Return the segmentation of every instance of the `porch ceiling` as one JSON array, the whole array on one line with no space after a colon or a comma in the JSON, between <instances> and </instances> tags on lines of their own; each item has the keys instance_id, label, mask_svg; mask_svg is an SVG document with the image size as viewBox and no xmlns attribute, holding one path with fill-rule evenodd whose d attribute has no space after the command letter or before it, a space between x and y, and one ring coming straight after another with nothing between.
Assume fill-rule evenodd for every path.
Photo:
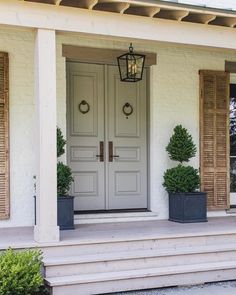
<instances>
[{"instance_id":1,"label":"porch ceiling","mask_svg":"<svg viewBox=\"0 0 236 295\"><path fill-rule=\"evenodd\" d=\"M198 23L208 25L213 25L236 28L236 12L232 11L227 11L218 9L204 8L196 6L186 5L174 3L169 3L161 1L149 0L143 1L145 0L20 0L27 2L34 2L60 6L66 6L85 9L92 10L97 10L123 14L127 14L160 19L166 19L184 22Z\"/></svg>"}]
</instances>

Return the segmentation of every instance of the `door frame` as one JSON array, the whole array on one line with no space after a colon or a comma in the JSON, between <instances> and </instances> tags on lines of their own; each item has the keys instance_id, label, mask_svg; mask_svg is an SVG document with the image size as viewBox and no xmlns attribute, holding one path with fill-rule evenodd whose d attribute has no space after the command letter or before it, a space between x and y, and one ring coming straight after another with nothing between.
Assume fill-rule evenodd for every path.
<instances>
[{"instance_id":1,"label":"door frame","mask_svg":"<svg viewBox=\"0 0 236 295\"><path fill-rule=\"evenodd\" d=\"M145 67L147 72L146 79L146 147L147 159L146 163L147 171L147 208L146 212L151 211L150 189L151 181L150 172L151 174L150 167L150 160L151 156L150 149L150 131L151 127L150 114L150 100L151 78L151 73L149 65ZM104 66L104 75L106 76L108 69L108 64L103 63L99 62L93 62L81 61L81 59L76 59L66 58L65 60L66 68L65 66L66 72L66 81L67 79L66 86L66 132L68 132L68 126L69 122L68 113L69 102L68 97L69 97L68 92L68 71L67 62L83 63L90 64L99 64ZM108 115L107 110L108 106L107 101L108 103L108 90L107 83L109 82L105 79L104 91L105 101L104 100L105 108L105 119L104 123L105 133L106 134L108 126L106 123L108 119L107 117ZM113 213L129 212L140 212L140 210L129 210L123 209L125 210L113 210L112 209ZM108 169L105 169L105 189L108 190L108 184L107 180L108 174ZM108 147L109 146L105 145L105 151L108 155ZM102 211L95 211L91 213L91 211L87 213L96 214ZM66 161L68 164L68 153L66 153ZM108 195L106 195L106 205L107 201ZM107 213L110 213L109 210L106 210ZM106 138L103 139L106 140ZM76 210L75 213L76 215Z\"/></svg>"}]
</instances>

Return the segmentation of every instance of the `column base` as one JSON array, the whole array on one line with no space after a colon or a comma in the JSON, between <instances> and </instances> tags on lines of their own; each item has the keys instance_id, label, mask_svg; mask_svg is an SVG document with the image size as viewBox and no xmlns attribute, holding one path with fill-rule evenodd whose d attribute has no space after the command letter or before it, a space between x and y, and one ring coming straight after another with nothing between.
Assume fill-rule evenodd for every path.
<instances>
[{"instance_id":1,"label":"column base","mask_svg":"<svg viewBox=\"0 0 236 295\"><path fill-rule=\"evenodd\" d=\"M36 242L43 243L52 243L59 242L60 240L60 231L58 226L44 226L46 227L36 225L34 228L34 239Z\"/></svg>"}]
</instances>

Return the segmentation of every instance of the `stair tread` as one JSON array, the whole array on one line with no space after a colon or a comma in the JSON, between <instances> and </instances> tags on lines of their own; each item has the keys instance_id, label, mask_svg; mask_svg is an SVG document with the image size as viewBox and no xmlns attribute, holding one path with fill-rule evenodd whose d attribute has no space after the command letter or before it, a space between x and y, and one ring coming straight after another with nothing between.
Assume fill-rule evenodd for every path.
<instances>
[{"instance_id":1,"label":"stair tread","mask_svg":"<svg viewBox=\"0 0 236 295\"><path fill-rule=\"evenodd\" d=\"M222 244L220 245L209 245L194 247L182 247L173 249L165 250L156 249L154 250L140 250L130 251L130 250L118 252L114 252L94 254L88 254L76 256L51 257L43 259L44 266L54 266L63 265L84 263L106 261L123 260L127 259L146 258L168 256L183 255L208 253L217 252L232 251L236 251L236 244Z\"/></svg>"},{"instance_id":2,"label":"stair tread","mask_svg":"<svg viewBox=\"0 0 236 295\"><path fill-rule=\"evenodd\" d=\"M161 267L155 268L150 268L131 270L119 271L106 273L86 274L81 274L77 275L56 277L46 278L46 282L47 282L49 286L53 287L58 286L73 285L85 283L100 282L118 280L147 277L159 276L179 274L199 272L208 271L214 270L214 271L226 269L231 269L236 268L236 261L224 261L222 262L216 262L186 265L176 266Z\"/></svg>"}]
</instances>

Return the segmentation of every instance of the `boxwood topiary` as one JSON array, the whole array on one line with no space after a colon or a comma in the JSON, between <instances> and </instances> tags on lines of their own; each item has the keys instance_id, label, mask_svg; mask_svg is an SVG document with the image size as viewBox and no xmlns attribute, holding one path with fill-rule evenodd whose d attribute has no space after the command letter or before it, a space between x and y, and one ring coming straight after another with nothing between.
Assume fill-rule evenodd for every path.
<instances>
[{"instance_id":1,"label":"boxwood topiary","mask_svg":"<svg viewBox=\"0 0 236 295\"><path fill-rule=\"evenodd\" d=\"M182 125L177 125L174 129L174 133L171 137L169 143L166 148L166 150L172 160L180 162L177 167L172 168L167 170L164 174L164 181L163 185L168 193L182 193L193 192L199 189L200 184L200 180L199 171L190 166L185 166L181 163L188 162L190 158L194 157L196 154L196 146L193 141L192 136L188 133L187 129L183 128Z\"/></svg>"},{"instance_id":2,"label":"boxwood topiary","mask_svg":"<svg viewBox=\"0 0 236 295\"><path fill-rule=\"evenodd\" d=\"M74 180L72 176L72 173L71 168L64 164L60 161L58 161L57 166L57 193L58 197L64 196L68 195L68 192L71 184ZM66 144L66 140L64 140L63 135L59 127L57 127L57 157L59 157L65 153L65 148L64 148Z\"/></svg>"},{"instance_id":3,"label":"boxwood topiary","mask_svg":"<svg viewBox=\"0 0 236 295\"><path fill-rule=\"evenodd\" d=\"M73 181L72 173L71 168L61 162L58 162L57 165L57 192L58 196L65 196L67 195L70 188L70 186Z\"/></svg>"},{"instance_id":4,"label":"boxwood topiary","mask_svg":"<svg viewBox=\"0 0 236 295\"><path fill-rule=\"evenodd\" d=\"M163 185L169 193L170 192L174 193L185 192L192 192L197 191L195 190L199 188L200 180L198 170L190 166L184 166L180 164L178 166L167 170L164 175L164 181Z\"/></svg>"},{"instance_id":5,"label":"boxwood topiary","mask_svg":"<svg viewBox=\"0 0 236 295\"><path fill-rule=\"evenodd\" d=\"M65 149L66 141L63 137L63 135L61 130L58 126L57 128L57 157L59 157L65 153Z\"/></svg>"},{"instance_id":6,"label":"boxwood topiary","mask_svg":"<svg viewBox=\"0 0 236 295\"><path fill-rule=\"evenodd\" d=\"M196 146L193 141L192 136L188 133L187 129L183 128L182 125L177 125L174 129L174 133L170 139L169 143L166 148L166 150L168 153L171 160L177 161L182 163L183 162L188 162L190 158L194 157L196 154Z\"/></svg>"}]
</instances>

